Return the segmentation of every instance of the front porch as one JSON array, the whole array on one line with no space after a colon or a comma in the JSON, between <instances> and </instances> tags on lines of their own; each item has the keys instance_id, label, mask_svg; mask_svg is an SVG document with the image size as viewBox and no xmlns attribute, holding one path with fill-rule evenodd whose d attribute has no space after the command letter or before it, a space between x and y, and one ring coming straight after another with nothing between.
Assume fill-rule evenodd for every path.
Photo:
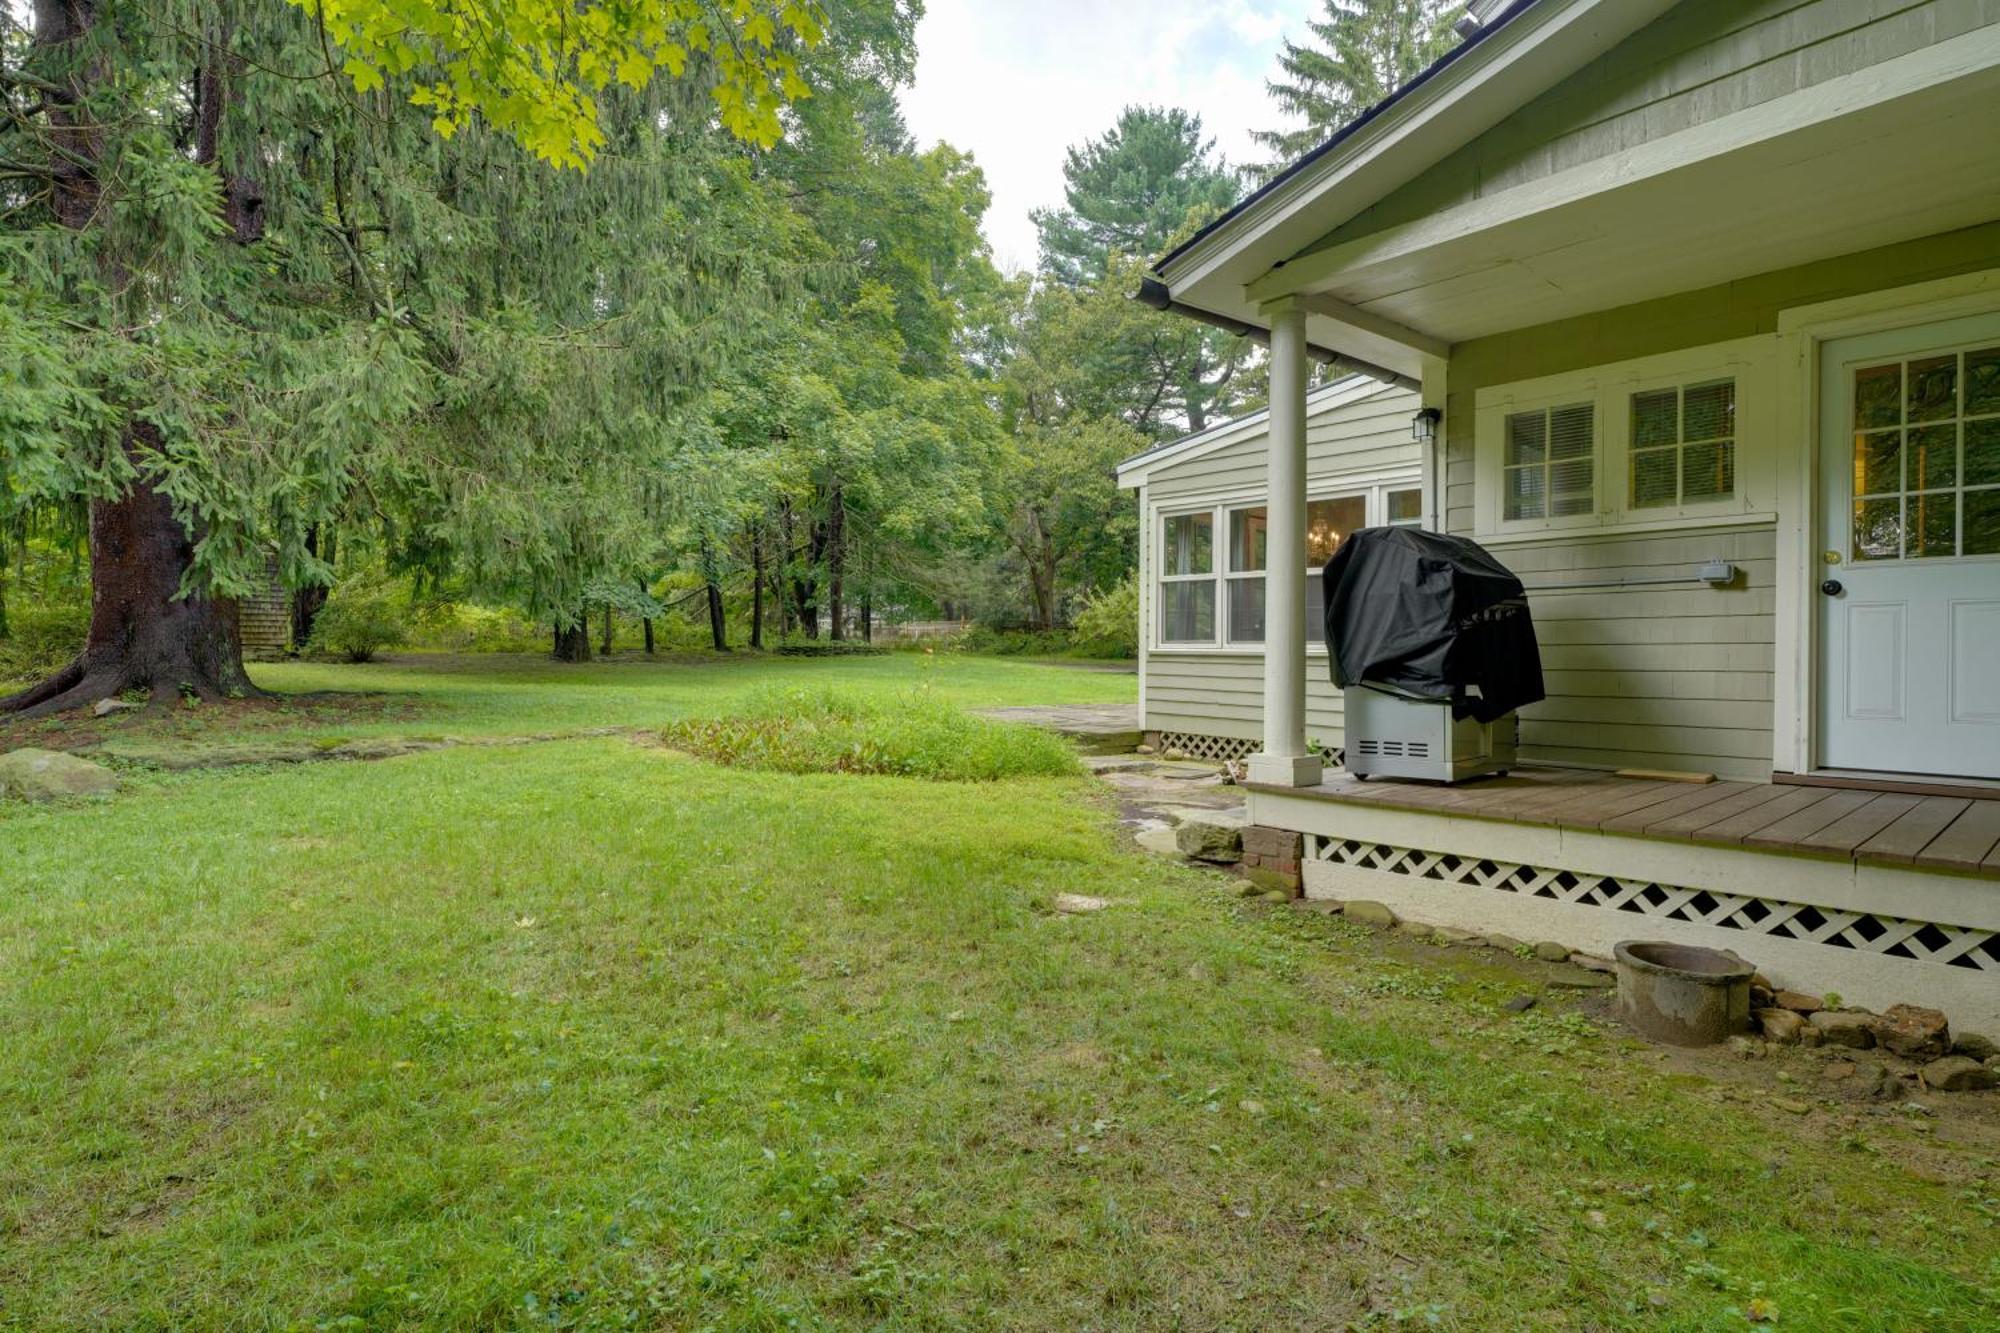
<instances>
[{"instance_id":1,"label":"front porch","mask_svg":"<svg viewBox=\"0 0 2000 1333\"><path fill-rule=\"evenodd\" d=\"M1549 939L1602 955L1624 938L1659 938L1735 950L1781 986L1840 993L1846 1001L1876 1008L1911 1001L1941 1008L1966 1027L1991 1029L2000 1017L2000 801L1728 782L1691 785L1545 767L1456 787L1332 777L1309 787L1252 784L1248 807L1252 823L1304 834L1301 877L1307 898L1380 901L1411 921L1527 940Z\"/></svg>"}]
</instances>

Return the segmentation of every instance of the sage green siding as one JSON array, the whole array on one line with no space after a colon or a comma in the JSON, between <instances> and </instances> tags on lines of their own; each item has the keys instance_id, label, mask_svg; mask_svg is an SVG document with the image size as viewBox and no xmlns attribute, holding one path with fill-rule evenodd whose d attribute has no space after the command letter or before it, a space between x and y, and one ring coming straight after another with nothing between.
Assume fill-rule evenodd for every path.
<instances>
[{"instance_id":1,"label":"sage green siding","mask_svg":"<svg viewBox=\"0 0 2000 1333\"><path fill-rule=\"evenodd\" d=\"M1705 528L1666 536L1554 536L1495 549L1527 581L1579 580L1684 573L1710 557L1728 559L1747 570L1747 582L1722 591L1693 586L1536 595L1531 599L1544 646L1550 698L1522 713L1525 757L1596 765L1689 768L1735 777L1765 778L1772 770L1773 645L1775 641L1774 530L1767 524L1723 531ZM1470 534L1474 528L1474 431L1476 394L1483 388L1776 331L1781 310L2000 265L2000 224L1992 224L1458 345L1448 365L1445 480L1446 530ZM1744 439L1740 449L1771 449L1775 441Z\"/></svg>"},{"instance_id":2,"label":"sage green siding","mask_svg":"<svg viewBox=\"0 0 2000 1333\"><path fill-rule=\"evenodd\" d=\"M1263 655L1257 651L1146 650L1142 657L1143 726L1147 729L1256 740L1262 735ZM1416 393L1384 385L1351 401L1308 407L1308 492L1319 495L1348 480L1400 478L1415 486L1422 462L1420 447L1412 440L1411 421L1421 404ZM1148 477L1144 494L1146 535L1142 543L1142 640L1150 645L1156 614L1151 569L1156 509L1262 497L1266 483L1268 433L1261 427L1235 440L1162 466ZM1330 683L1325 655L1314 652L1308 660L1308 737L1336 746L1341 736L1340 694Z\"/></svg>"},{"instance_id":3,"label":"sage green siding","mask_svg":"<svg viewBox=\"0 0 2000 1333\"><path fill-rule=\"evenodd\" d=\"M1312 249L1340 243L1537 180L1866 68L2000 20L2000 0L1684 0L1666 14L1387 198L1342 225Z\"/></svg>"}]
</instances>

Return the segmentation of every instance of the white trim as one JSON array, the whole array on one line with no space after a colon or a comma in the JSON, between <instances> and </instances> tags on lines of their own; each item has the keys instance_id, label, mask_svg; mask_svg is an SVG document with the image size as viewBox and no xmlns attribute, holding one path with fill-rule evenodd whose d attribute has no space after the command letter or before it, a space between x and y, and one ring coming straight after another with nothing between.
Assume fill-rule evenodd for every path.
<instances>
[{"instance_id":1,"label":"white trim","mask_svg":"<svg viewBox=\"0 0 2000 1333\"><path fill-rule=\"evenodd\" d=\"M1934 323L2000 308L2000 267L1780 310L1776 327L1784 350L1778 359L1781 455L1788 466L1778 475L1791 481L1779 493L1780 517L1776 549L1775 664L1773 759L1778 771L1811 772L1817 765L1818 618L1814 598L1825 541L1818 513L1821 345L1844 337Z\"/></svg>"},{"instance_id":2,"label":"white trim","mask_svg":"<svg viewBox=\"0 0 2000 1333\"><path fill-rule=\"evenodd\" d=\"M1777 518L1775 448L1781 394L1776 391L1777 339L1765 335L1694 347L1478 389L1474 396L1474 539L1492 545L1579 537L1595 533L1621 535L1731 527ZM1638 392L1728 378L1736 383L1735 490L1728 498L1703 503L1637 508L1630 506L1630 398ZM1594 405L1594 505L1591 513L1548 518L1509 520L1502 517L1504 429L1509 414L1588 403Z\"/></svg>"}]
</instances>

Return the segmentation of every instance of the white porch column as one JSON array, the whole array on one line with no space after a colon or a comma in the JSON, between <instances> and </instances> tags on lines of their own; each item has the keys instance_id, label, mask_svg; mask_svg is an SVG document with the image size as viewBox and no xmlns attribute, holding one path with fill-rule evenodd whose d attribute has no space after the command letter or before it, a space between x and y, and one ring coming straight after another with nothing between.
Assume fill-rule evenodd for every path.
<instances>
[{"instance_id":1,"label":"white porch column","mask_svg":"<svg viewBox=\"0 0 2000 1333\"><path fill-rule=\"evenodd\" d=\"M1252 782L1293 787L1316 785L1322 778L1321 760L1307 752L1305 732L1306 637L1305 632L1306 428L1307 360L1304 310L1293 297L1263 307L1271 323L1269 437L1268 456L1264 728L1262 751L1249 759L1248 776Z\"/></svg>"}]
</instances>

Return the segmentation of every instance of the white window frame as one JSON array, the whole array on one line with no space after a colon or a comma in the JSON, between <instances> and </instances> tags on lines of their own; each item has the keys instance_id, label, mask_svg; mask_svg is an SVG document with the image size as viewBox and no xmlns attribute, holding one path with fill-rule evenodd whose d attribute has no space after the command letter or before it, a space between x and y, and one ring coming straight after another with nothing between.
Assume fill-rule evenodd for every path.
<instances>
[{"instance_id":1,"label":"white window frame","mask_svg":"<svg viewBox=\"0 0 2000 1333\"><path fill-rule=\"evenodd\" d=\"M1474 538L1498 543L1592 532L1643 532L1729 525L1777 518L1774 461L1778 451L1777 338L1758 336L1481 389L1475 393L1474 470ZM1631 505L1632 398L1637 394L1669 388L1683 389L1726 379L1735 380L1735 491L1731 496L1696 503L1636 508ZM1504 461L1506 420L1511 414L1586 403L1594 404L1594 478L1596 502L1590 513L1552 518L1508 520L1504 516Z\"/></svg>"},{"instance_id":2,"label":"white window frame","mask_svg":"<svg viewBox=\"0 0 2000 1333\"><path fill-rule=\"evenodd\" d=\"M1230 516L1237 511L1269 507L1262 491L1239 491L1201 503L1164 503L1152 508L1147 551L1154 571L1166 570L1166 521L1175 517L1208 513L1212 521L1214 559L1211 573L1186 575L1153 574L1148 594L1155 606L1148 618L1148 653L1170 654L1262 654L1264 642L1232 639L1228 610L1229 582L1262 576L1266 571L1234 571L1231 567ZM1365 501L1366 526L1428 527L1431 517L1427 511L1420 472L1413 469L1393 473L1322 477L1308 482L1307 503L1360 495ZM1212 581L1216 590L1215 633L1207 641L1169 641L1164 638L1165 583ZM1388 495L1405 491L1418 493L1419 516L1391 524L1388 515ZM1308 654L1322 656L1327 652L1323 643L1307 643Z\"/></svg>"}]
</instances>

